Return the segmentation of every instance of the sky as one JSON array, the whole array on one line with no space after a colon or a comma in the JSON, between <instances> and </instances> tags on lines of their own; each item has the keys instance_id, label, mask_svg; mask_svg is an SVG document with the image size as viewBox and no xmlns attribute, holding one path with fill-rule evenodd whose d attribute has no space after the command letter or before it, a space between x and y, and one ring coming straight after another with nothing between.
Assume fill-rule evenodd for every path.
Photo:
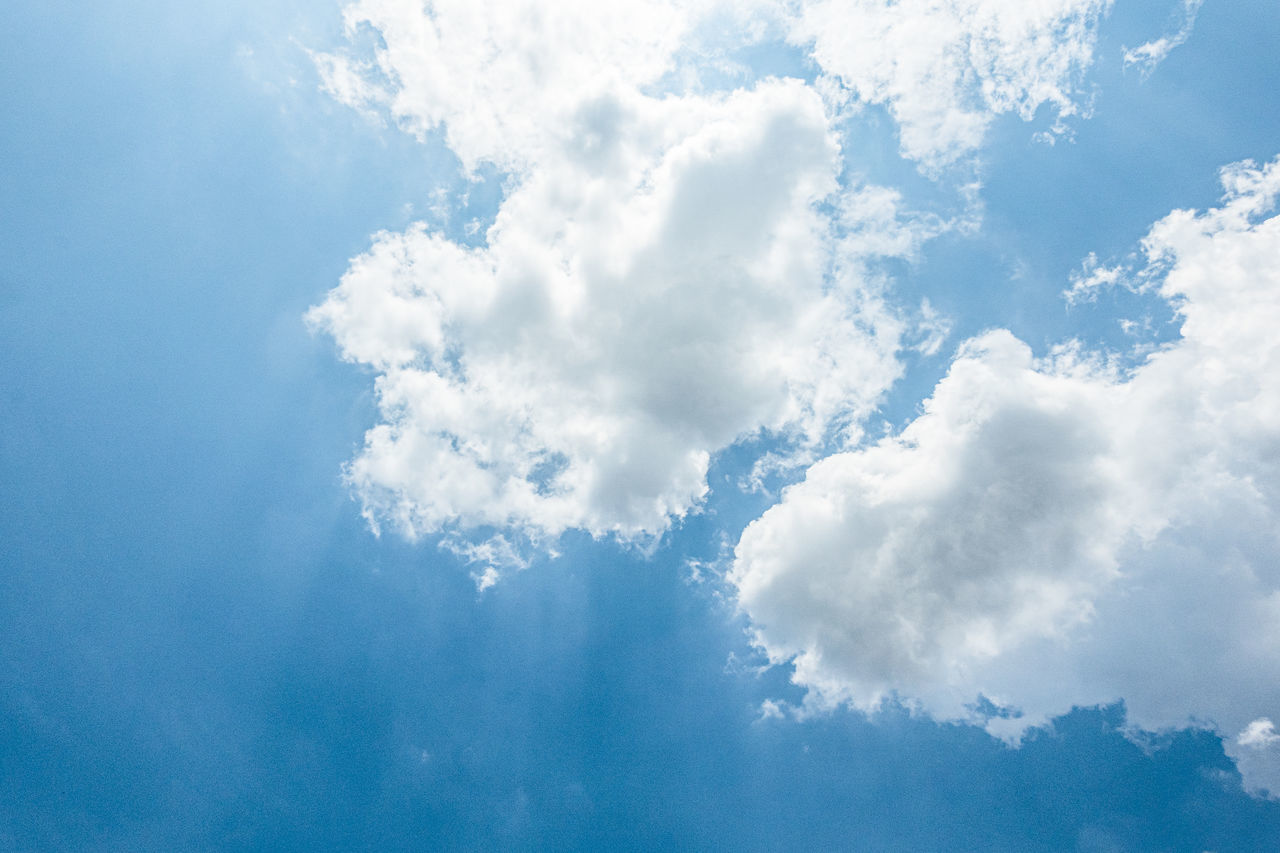
<instances>
[{"instance_id":1,"label":"sky","mask_svg":"<svg viewBox=\"0 0 1280 853\"><path fill-rule=\"evenodd\" d=\"M248 3L15 0L0 12L0 850L755 850L1274 851L1280 842L1280 429L1280 62L1280 5L1218 0L620 0L615 4L390 0Z\"/></svg>"}]
</instances>

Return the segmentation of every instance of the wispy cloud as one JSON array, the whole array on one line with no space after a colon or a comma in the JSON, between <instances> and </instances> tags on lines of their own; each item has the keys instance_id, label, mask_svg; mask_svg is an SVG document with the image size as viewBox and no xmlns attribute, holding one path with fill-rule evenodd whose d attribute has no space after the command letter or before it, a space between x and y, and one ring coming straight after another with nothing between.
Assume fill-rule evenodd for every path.
<instances>
[{"instance_id":1,"label":"wispy cloud","mask_svg":"<svg viewBox=\"0 0 1280 853\"><path fill-rule=\"evenodd\" d=\"M902 153L933 173L966 159L982 146L988 126L996 116L1013 113L1028 121L1046 105L1057 114L1053 134L1067 131L1063 120L1086 111L1080 89L1082 73L1092 64L1097 25L1110 8L1112 0L1056 0L1046 3L1012 3L1005 0L855 0L851 2L818 1L799 4L791 37L812 45L812 56L826 74L839 83L839 91L859 102L885 105L898 124Z\"/></svg>"},{"instance_id":2,"label":"wispy cloud","mask_svg":"<svg viewBox=\"0 0 1280 853\"><path fill-rule=\"evenodd\" d=\"M1159 63L1163 61L1173 50L1186 42L1192 33L1197 15L1204 0L1183 0L1178 27L1174 32L1143 44L1136 48L1123 50L1124 67L1137 67L1143 78L1148 77Z\"/></svg>"}]
</instances>

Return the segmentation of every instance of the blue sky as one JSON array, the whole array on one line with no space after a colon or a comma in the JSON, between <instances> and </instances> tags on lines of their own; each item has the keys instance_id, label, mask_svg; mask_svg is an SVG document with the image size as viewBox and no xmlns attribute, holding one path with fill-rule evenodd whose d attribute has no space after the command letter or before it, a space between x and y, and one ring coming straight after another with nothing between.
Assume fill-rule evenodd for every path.
<instances>
[{"instance_id":1,"label":"blue sky","mask_svg":"<svg viewBox=\"0 0 1280 853\"><path fill-rule=\"evenodd\" d=\"M586 42L507 2L439 48L453 77L420 73L418 48L398 41L422 12L415 3L366 3L364 27L344 35L343 4L16 3L0 11L0 485L0 847L17 850L438 849L1273 850L1280 842L1277 639L1280 394L1268 331L1280 317L1275 270L1280 8L1206 0L1185 40L1145 73L1124 52L1179 31L1188 10L1180 2L1057 2L1038 45L971 22L1010 19L1001 2L918 4L802 4L812 19L790 19L769 4L621 4L624 25L585 16ZM980 44L940 94L907 73L923 24L950 44ZM1064 298L1092 252L1111 282ZM536 63L579 70L530 90ZM888 48L880 54L835 37L866 32ZM1011 85L1013 108L971 86ZM1044 100L1030 80L1056 80L1061 98ZM961 125L929 124L959 104ZM424 328L446 314L438 348ZM360 65L381 53L392 75ZM395 441L366 445L381 423Z\"/></svg>"}]
</instances>

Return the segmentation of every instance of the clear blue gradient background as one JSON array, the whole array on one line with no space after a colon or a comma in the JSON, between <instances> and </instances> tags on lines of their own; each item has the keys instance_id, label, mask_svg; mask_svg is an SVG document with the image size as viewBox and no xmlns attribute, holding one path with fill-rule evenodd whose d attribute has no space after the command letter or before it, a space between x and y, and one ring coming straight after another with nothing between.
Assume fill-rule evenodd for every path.
<instances>
[{"instance_id":1,"label":"clear blue gradient background","mask_svg":"<svg viewBox=\"0 0 1280 853\"><path fill-rule=\"evenodd\" d=\"M849 712L803 722L757 719L763 698L800 698L783 668L760 673L732 604L687 579L686 557L712 558L769 499L719 487L706 513L686 521L652 556L570 535L562 552L479 596L465 566L432 545L370 535L339 476L374 417L370 376L337 361L329 340L311 337L300 321L380 228L401 228L429 207L433 188L462 186L444 150L377 127L322 96L304 48L337 40L340 5L15 2L0 8L0 784L0 850L713 849L717 850L1280 850L1280 804L1248 798L1217 737L1200 730L1161 734L1143 749L1123 736L1124 707L1076 710L1013 751L974 728L940 724L891 710L873 720ZM904 303L925 295L957 324L948 349L915 361L884 407L885 418L901 423L933 386L957 340L989 326L1006 326L1040 349L1069 336L1122 345L1115 317L1152 309L1130 295L1068 310L1057 296L1086 253L1121 255L1170 208L1212 204L1220 165L1280 151L1280 4L1208 2L1191 37L1145 82L1120 67L1120 49L1159 36L1172 3L1118 3L1099 44L1095 116L1075 123L1076 141L1050 147L1029 142L1041 122L999 121L984 156L986 219L979 239L942 238L900 276ZM869 109L859 158L872 181L924 184L896 155L888 120ZM750 462L731 450L717 462L712 487L734 480ZM492 215L495 179L466 215Z\"/></svg>"}]
</instances>

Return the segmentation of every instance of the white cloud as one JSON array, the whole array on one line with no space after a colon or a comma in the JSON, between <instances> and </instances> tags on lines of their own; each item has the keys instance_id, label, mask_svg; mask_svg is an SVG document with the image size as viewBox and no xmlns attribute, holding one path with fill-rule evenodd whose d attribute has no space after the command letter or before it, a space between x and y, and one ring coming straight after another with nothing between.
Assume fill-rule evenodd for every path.
<instances>
[{"instance_id":1,"label":"white cloud","mask_svg":"<svg viewBox=\"0 0 1280 853\"><path fill-rule=\"evenodd\" d=\"M496 585L501 576L494 566L489 566L479 573L473 572L471 576L476 585L477 593L482 593L486 590Z\"/></svg>"},{"instance_id":2,"label":"white cloud","mask_svg":"<svg viewBox=\"0 0 1280 853\"><path fill-rule=\"evenodd\" d=\"M772 700L766 699L761 703L757 720L759 722L774 719L786 719L786 714L785 705L776 702Z\"/></svg>"},{"instance_id":3,"label":"white cloud","mask_svg":"<svg viewBox=\"0 0 1280 853\"><path fill-rule=\"evenodd\" d=\"M860 102L885 105L899 126L902 153L934 172L979 149L992 118L1011 112L1029 121L1039 108L1046 105L1057 113L1056 131L1064 129L1061 120L1081 113L1080 78L1092 62L1098 21L1110 9L1110 0L875 0L819 0L801 4L795 19L792 38L811 47L817 64Z\"/></svg>"},{"instance_id":4,"label":"white cloud","mask_svg":"<svg viewBox=\"0 0 1280 853\"><path fill-rule=\"evenodd\" d=\"M390 520L409 533L488 525L552 536L569 527L630 537L656 534L703 500L710 454L743 436L768 428L814 443L833 430L852 430L896 376L899 324L841 262L837 232L813 205L837 190L838 152L819 97L797 81L774 81L728 95L655 98L624 91L583 103L573 119L580 128L528 170L504 202L483 248L466 249L420 227L379 237L308 320L333 335L347 358L376 368L383 418L348 471L372 521Z\"/></svg>"},{"instance_id":5,"label":"white cloud","mask_svg":"<svg viewBox=\"0 0 1280 853\"><path fill-rule=\"evenodd\" d=\"M1108 266L1101 264L1095 253L1090 253L1082 263L1080 271L1071 276L1071 287L1062 294L1069 305L1095 301L1099 291L1129 284L1126 268L1122 265Z\"/></svg>"},{"instance_id":6,"label":"white cloud","mask_svg":"<svg viewBox=\"0 0 1280 853\"><path fill-rule=\"evenodd\" d=\"M1203 0L1183 0L1181 11L1181 21L1177 30L1173 33L1145 43L1137 48L1124 50L1123 59L1124 67L1137 66L1143 78L1149 76L1156 66L1166 58L1172 50L1180 46L1188 40L1194 28L1195 21Z\"/></svg>"},{"instance_id":7,"label":"white cloud","mask_svg":"<svg viewBox=\"0 0 1280 853\"><path fill-rule=\"evenodd\" d=\"M359 0L343 12L351 42L372 48L315 54L326 88L338 99L364 110L386 110L399 126L420 135L442 126L448 143L469 170L485 160L516 171L542 155L582 103L620 88L648 90L673 83L680 91L697 91L707 71L750 79L751 72L732 57L735 48L783 34L810 54L825 76L817 89L863 103L885 105L899 126L902 154L934 172L977 151L993 118L1011 112L1028 121L1045 105L1058 116L1048 137L1066 130L1063 120L1087 112L1081 78L1092 63L1098 23L1109 11L1112 0L812 0L620 0L605 4L573 0L551 4L517 0L477 4L454 0ZM1157 49L1154 43L1131 52L1136 58ZM1188 0L1188 30L1198 0ZM1186 38L1181 31L1165 51Z\"/></svg>"},{"instance_id":8,"label":"white cloud","mask_svg":"<svg viewBox=\"0 0 1280 853\"><path fill-rule=\"evenodd\" d=\"M420 135L439 129L467 171L488 162L507 172L510 188L481 247L462 246L421 225L379 236L307 320L336 339L345 358L376 370L381 420L346 473L374 527L387 523L409 534L497 529L542 542L571 527L630 539L654 537L705 500L711 455L742 438L766 431L790 444L779 464L810 458L815 447L857 441L861 423L901 371L895 355L905 345L936 352L949 326L925 304L915 318L887 307L872 258L915 256L924 240L974 223L911 212L896 191L864 184L840 190L841 156L828 107L816 89L797 80L759 80L731 92L706 91L699 75L731 66L735 47L785 33L787 7L769 0L631 0L617 4L360 0L344 12L351 48L315 57L331 94ZM1012 50L1016 32L990 36ZM1032 27L1024 35L1036 41L1055 35Z\"/></svg>"},{"instance_id":9,"label":"white cloud","mask_svg":"<svg viewBox=\"0 0 1280 853\"><path fill-rule=\"evenodd\" d=\"M501 534L496 534L481 542L475 542L459 538L445 538L440 543L440 547L463 559L466 563L483 567L482 571L472 571L471 576L480 594L497 583L503 575L513 570L519 571L527 568L529 563L517 546Z\"/></svg>"},{"instance_id":10,"label":"white cloud","mask_svg":"<svg viewBox=\"0 0 1280 853\"><path fill-rule=\"evenodd\" d=\"M937 683L961 679L972 666L1032 637L1056 637L1088 617L1091 597L1113 574L1112 550L1125 529L1109 516L1103 498L1117 487L1106 464L1107 438L1092 427L1109 404L1105 388L1087 378L1033 363L1029 349L1006 332L994 332L968 343L920 417L901 434L867 449L830 456L810 468L804 482L787 490L781 503L748 528L739 545L731 578L764 646L775 659L796 658L797 679L835 697L869 708L894 689L917 693Z\"/></svg>"},{"instance_id":11,"label":"white cloud","mask_svg":"<svg viewBox=\"0 0 1280 853\"><path fill-rule=\"evenodd\" d=\"M925 356L935 356L941 349L943 344L951 334L952 328L951 319L937 312L926 297L922 299L919 311L919 317L915 327L915 335L916 339L913 348Z\"/></svg>"},{"instance_id":12,"label":"white cloud","mask_svg":"<svg viewBox=\"0 0 1280 853\"><path fill-rule=\"evenodd\" d=\"M924 303L914 324L889 307L870 257L914 257L924 240L974 223L913 213L888 188L838 186L844 167L832 112L842 99L884 105L900 126L902 152L932 173L973 154L996 115L1030 117L1046 105L1062 120L1084 111L1080 82L1110 0L858 0L843 4L621 2L616 4L363 0L346 10L349 35L373 48L315 55L332 95L420 135L439 130L467 171L489 162L510 176L509 190L481 246L462 246L421 225L377 237L308 320L375 373L381 418L346 471L370 521L414 535L446 532L445 545L473 564L480 592L526 563L520 545L574 528L630 540L656 536L703 502L713 453L765 430L791 444L756 467L792 466L831 447L856 448L862 423L901 370L895 355L906 346L937 353L948 326ZM1279 317L1280 219L1265 219L1280 182L1275 165L1227 169L1224 206L1201 214L1178 210L1151 228L1142 269L1088 265L1071 293L1076 299L1117 283L1162 294L1181 312L1184 336L1128 373L1070 345L1039 361L1006 331L969 341L919 417L902 435L823 459L742 537L729 578L773 660L793 659L815 707L848 700L867 707L897 690L944 717L963 717L979 692L1028 712L988 723L1006 733L1079 703L1125 698L1137 725L1180 725L1193 716L1241 733L1280 703L1280 573L1275 512L1280 462L1280 352L1271 340ZM739 42L760 38L787 11L791 39L812 49L822 80L756 80L731 93L703 89L699 66L729 68L728 48L701 55L715 14L732 21ZM1233 740L1251 784L1280 786L1280 760Z\"/></svg>"},{"instance_id":13,"label":"white cloud","mask_svg":"<svg viewBox=\"0 0 1280 853\"><path fill-rule=\"evenodd\" d=\"M1026 710L1020 721L998 720L995 728L1015 730L1081 703L1126 699L1134 724L1154 728L1207 720L1229 735L1280 706L1280 356L1274 330L1280 322L1280 217L1266 218L1280 189L1279 159L1261 168L1247 162L1223 170L1224 205L1206 212L1175 211L1154 226L1142 244L1147 266L1131 274L1174 304L1182 319L1182 339L1154 353L1128 375L1073 346L1037 362L1008 332L991 332L967 344L919 417L899 436L821 460L741 537L730 578L764 648L774 660L795 660L797 681L811 688L811 704L850 701L866 708L898 690L942 717L961 718L979 693ZM1280 790L1280 759L1243 754L1232 742L1249 785Z\"/></svg>"},{"instance_id":14,"label":"white cloud","mask_svg":"<svg viewBox=\"0 0 1280 853\"><path fill-rule=\"evenodd\" d=\"M677 3L649 0L594 3L581 0L547 3L519 0L479 3L457 0L360 0L343 10L347 33L355 42L368 35L375 43L371 58L355 52L320 54L318 67L329 90L342 101L362 107L386 103L398 125L420 135L444 125L449 146L469 169L486 160L504 168L518 168L537 158L590 96L654 82L672 67L673 56L691 22Z\"/></svg>"},{"instance_id":15,"label":"white cloud","mask_svg":"<svg viewBox=\"0 0 1280 853\"><path fill-rule=\"evenodd\" d=\"M1242 746L1257 748L1266 748L1280 742L1280 734L1277 735L1273 722L1266 718L1259 718L1250 722L1248 726L1238 735L1237 742Z\"/></svg>"},{"instance_id":16,"label":"white cloud","mask_svg":"<svg viewBox=\"0 0 1280 853\"><path fill-rule=\"evenodd\" d=\"M944 233L976 229L976 222L966 217L945 219L935 214L917 213L909 210L898 190L880 186L859 186L844 193L838 203L835 220L841 230L840 254L855 264L859 259L893 257L915 260L926 242Z\"/></svg>"}]
</instances>

